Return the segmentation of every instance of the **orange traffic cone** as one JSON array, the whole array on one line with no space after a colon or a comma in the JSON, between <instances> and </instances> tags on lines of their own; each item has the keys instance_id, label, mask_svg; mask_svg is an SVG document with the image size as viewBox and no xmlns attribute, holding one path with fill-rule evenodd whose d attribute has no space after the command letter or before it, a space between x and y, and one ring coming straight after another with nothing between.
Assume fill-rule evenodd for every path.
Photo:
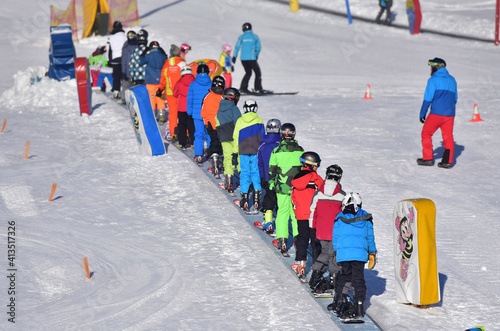
<instances>
[{"instance_id":1,"label":"orange traffic cone","mask_svg":"<svg viewBox=\"0 0 500 331\"><path fill-rule=\"evenodd\" d=\"M477 108L477 104L474 104L474 111L473 118L469 121L472 122L480 122L485 121L480 118L480 115Z\"/></svg>"},{"instance_id":2,"label":"orange traffic cone","mask_svg":"<svg viewBox=\"0 0 500 331\"><path fill-rule=\"evenodd\" d=\"M374 98L371 97L370 84L367 84L367 86L365 94L364 99L368 99L370 100Z\"/></svg>"}]
</instances>

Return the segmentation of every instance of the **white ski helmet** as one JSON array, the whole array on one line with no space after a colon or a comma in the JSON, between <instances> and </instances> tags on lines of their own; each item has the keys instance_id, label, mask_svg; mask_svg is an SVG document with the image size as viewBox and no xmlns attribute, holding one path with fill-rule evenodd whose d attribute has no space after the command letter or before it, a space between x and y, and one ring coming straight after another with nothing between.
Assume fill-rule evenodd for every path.
<instances>
[{"instance_id":1,"label":"white ski helmet","mask_svg":"<svg viewBox=\"0 0 500 331\"><path fill-rule=\"evenodd\" d=\"M243 106L244 113L252 112L257 113L258 107L257 103L255 100L251 99L247 100L246 100Z\"/></svg>"},{"instance_id":2,"label":"white ski helmet","mask_svg":"<svg viewBox=\"0 0 500 331\"><path fill-rule=\"evenodd\" d=\"M362 204L362 200L360 195L358 193L351 192L347 194L346 195L342 201L342 208L343 212L347 207L349 211L354 211L352 212L357 213L358 209L361 208ZM351 206L353 207L348 207Z\"/></svg>"},{"instance_id":3,"label":"white ski helmet","mask_svg":"<svg viewBox=\"0 0 500 331\"><path fill-rule=\"evenodd\" d=\"M192 68L188 65L186 65L181 68L181 76L183 76L187 74L192 74Z\"/></svg>"}]
</instances>

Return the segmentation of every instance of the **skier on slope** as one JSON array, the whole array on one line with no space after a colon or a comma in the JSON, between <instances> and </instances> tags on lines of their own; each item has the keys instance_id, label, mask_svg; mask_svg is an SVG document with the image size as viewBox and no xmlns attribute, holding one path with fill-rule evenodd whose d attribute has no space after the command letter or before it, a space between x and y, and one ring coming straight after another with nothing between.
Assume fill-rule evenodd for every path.
<instances>
[{"instance_id":1,"label":"skier on slope","mask_svg":"<svg viewBox=\"0 0 500 331\"><path fill-rule=\"evenodd\" d=\"M225 89L223 95L223 100L220 101L219 107L216 118L216 129L223 151L223 165L225 177L224 187L227 192L234 193L234 173L235 167L238 163L237 154L233 155L234 145L233 135L236 122L242 116L237 104L240 98L240 92L235 88L230 87Z\"/></svg>"},{"instance_id":2,"label":"skier on slope","mask_svg":"<svg viewBox=\"0 0 500 331\"><path fill-rule=\"evenodd\" d=\"M255 74L254 88L256 93L263 93L265 92L262 87L261 76L261 71L257 61L261 50L261 45L259 37L252 31L252 25L249 23L244 23L242 27L243 33L239 37L235 46L232 62L235 63L241 47L241 55L240 59L245 71L245 74L241 82L240 91L243 94L249 94L248 85L253 71Z\"/></svg>"},{"instance_id":3,"label":"skier on slope","mask_svg":"<svg viewBox=\"0 0 500 331\"><path fill-rule=\"evenodd\" d=\"M371 269L375 266L377 249L376 250L372 215L361 209L362 205L362 200L358 193L351 192L345 196L342 202L342 211L337 216L334 224L332 236L333 249L336 253L337 262L342 266L342 272L339 276L338 285L333 303L327 307L338 315L342 321L356 320L361 319L364 315L364 302L366 298L367 289L364 274L365 263L370 259L373 263L368 267ZM354 289L354 305L350 306L344 286L350 281Z\"/></svg>"},{"instance_id":4,"label":"skier on slope","mask_svg":"<svg viewBox=\"0 0 500 331\"><path fill-rule=\"evenodd\" d=\"M279 119L270 119L266 125L266 134L263 138L258 151L258 159L259 171L261 179L261 186L265 193L262 204L262 211L264 214L264 218L263 229L268 233L273 233L273 227L272 223L273 219L273 210L276 206L276 192L269 189L269 162L272 151L278 146L281 140L279 133L281 122Z\"/></svg>"},{"instance_id":5,"label":"skier on slope","mask_svg":"<svg viewBox=\"0 0 500 331\"><path fill-rule=\"evenodd\" d=\"M240 206L245 212L249 212L249 190L252 183L254 188L253 197L254 213L258 213L259 209L261 193L260 176L258 166L258 161L257 152L263 137L265 136L264 122L257 114L258 106L255 100L250 99L245 101L243 106L244 114L236 121L233 137L233 154L238 154L240 161L240 194L241 192Z\"/></svg>"},{"instance_id":6,"label":"skier on slope","mask_svg":"<svg viewBox=\"0 0 500 331\"><path fill-rule=\"evenodd\" d=\"M201 115L201 110L204 97L209 91L212 82L209 73L209 67L203 63L197 66L197 74L194 81L189 86L187 97L187 114L192 116L195 125L194 148L195 160L200 167L203 163L202 159L204 152L204 144L206 139L207 148L210 144L210 138L205 128L205 124Z\"/></svg>"},{"instance_id":7,"label":"skier on slope","mask_svg":"<svg viewBox=\"0 0 500 331\"><path fill-rule=\"evenodd\" d=\"M156 92L156 95L160 97L164 94L168 107L168 129L167 140L174 142L177 140L176 130L178 122L178 98L173 95L173 90L176 84L181 77L181 68L186 65L185 61L180 56L180 48L172 44L170 50L170 58L165 62L161 71L161 76L160 83Z\"/></svg>"},{"instance_id":8,"label":"skier on slope","mask_svg":"<svg viewBox=\"0 0 500 331\"><path fill-rule=\"evenodd\" d=\"M310 207L312 198L317 189L323 184L323 178L316 173L320 165L321 160L318 154L314 152L306 152L301 155L300 160L302 168L298 174L296 174L291 182L291 197L298 228L298 234L295 240L297 268L296 272L299 278L303 282L307 282L306 275L307 249L309 245L310 237L309 217L310 213ZM313 253L313 262L314 264L317 252Z\"/></svg>"},{"instance_id":9,"label":"skier on slope","mask_svg":"<svg viewBox=\"0 0 500 331\"><path fill-rule=\"evenodd\" d=\"M310 287L314 293L322 293L326 290L331 290L335 288L337 276L340 268L337 264L333 249L332 238L332 232L336 216L342 211L342 203L345 193L341 187L340 181L342 177L343 171L337 164L328 167L326 171L325 181L314 194L310 206L309 224L311 228L311 245L313 248L313 257L312 274L309 283ZM328 268L331 279L327 282L323 275ZM315 260L315 254L319 249L319 254ZM321 247L316 249L318 241Z\"/></svg>"},{"instance_id":10,"label":"skier on slope","mask_svg":"<svg viewBox=\"0 0 500 331\"><path fill-rule=\"evenodd\" d=\"M120 103L125 104L125 91L133 86L130 75L130 65L129 67L130 60L138 44L137 41L137 35L135 31L131 30L126 33L127 40L123 46L122 50L121 71L122 69L121 95Z\"/></svg>"},{"instance_id":11,"label":"skier on slope","mask_svg":"<svg viewBox=\"0 0 500 331\"><path fill-rule=\"evenodd\" d=\"M148 32L142 28L137 34L137 42L138 46L134 51L130 59L129 63L130 77L133 84L134 85L144 84L146 73L146 65L139 65L140 60L140 56L144 51L147 47L148 41Z\"/></svg>"},{"instance_id":12,"label":"skier on slope","mask_svg":"<svg viewBox=\"0 0 500 331\"><path fill-rule=\"evenodd\" d=\"M107 48L108 62L113 69L113 87L111 91L113 92L112 98L119 99L121 84L122 72L121 68L122 54L122 50L123 46L127 40L127 36L126 36L120 21L115 21L113 24L113 28L108 38L107 44Z\"/></svg>"},{"instance_id":13,"label":"skier on slope","mask_svg":"<svg viewBox=\"0 0 500 331\"><path fill-rule=\"evenodd\" d=\"M174 97L178 98L177 111L178 109L178 137L179 147L183 150L187 150L188 146L191 145L194 140L194 136L195 130L193 121L192 116L188 115L186 106L187 102L187 96L190 84L196 79L192 73L192 68L186 64L181 70L181 77L174 87L173 92ZM188 142L187 131L189 134L189 140Z\"/></svg>"},{"instance_id":14,"label":"skier on slope","mask_svg":"<svg viewBox=\"0 0 500 331\"><path fill-rule=\"evenodd\" d=\"M219 170L220 164L220 159L222 156L222 147L216 131L216 117L225 87L225 79L221 76L217 76L212 80L212 84L208 94L204 97L200 114L204 121L205 127L210 138L210 145L208 148L208 155L211 161L211 172L214 177L218 179L220 178Z\"/></svg>"},{"instance_id":15,"label":"skier on slope","mask_svg":"<svg viewBox=\"0 0 500 331\"><path fill-rule=\"evenodd\" d=\"M276 190L278 210L275 222L277 242L277 247L284 256L288 255L287 243L289 235L289 220L291 217L292 230L292 234L294 238L298 235L297 221L293 209L291 198L291 182L294 177L301 169L300 156L305 152L295 139L296 130L294 125L290 123L284 123L281 127L280 131L281 141L278 147L274 149L271 155L269 163L269 186L270 190Z\"/></svg>"}]
</instances>

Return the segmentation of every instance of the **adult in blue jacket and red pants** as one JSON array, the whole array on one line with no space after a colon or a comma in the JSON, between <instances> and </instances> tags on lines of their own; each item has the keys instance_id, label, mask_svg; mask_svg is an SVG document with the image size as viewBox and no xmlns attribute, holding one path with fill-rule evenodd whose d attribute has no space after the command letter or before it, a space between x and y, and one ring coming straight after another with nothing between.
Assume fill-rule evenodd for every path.
<instances>
[{"instance_id":1,"label":"adult in blue jacket and red pants","mask_svg":"<svg viewBox=\"0 0 500 331\"><path fill-rule=\"evenodd\" d=\"M261 46L259 37L253 33L251 23L244 23L242 27L243 33L239 37L235 46L234 53L232 60L235 64L240 49L241 47L241 56L240 58L245 71L245 73L240 86L240 93L245 94L249 94L248 85L253 70L255 74L254 88L256 92L263 93L261 78L261 71L257 61L261 50Z\"/></svg>"},{"instance_id":2,"label":"adult in blue jacket and red pants","mask_svg":"<svg viewBox=\"0 0 500 331\"><path fill-rule=\"evenodd\" d=\"M444 151L441 162L437 166L444 168L451 168L453 164L454 146L453 130L456 107L456 103L458 98L456 81L454 77L450 75L446 68L446 64L444 60L440 58L434 58L428 63L431 68L431 76L428 80L420 113L420 121L424 124L421 135L423 154L423 158L416 159L419 165L430 166L434 165L432 138L437 129L441 129L444 147ZM427 111L430 105L431 109L426 119Z\"/></svg>"}]
</instances>

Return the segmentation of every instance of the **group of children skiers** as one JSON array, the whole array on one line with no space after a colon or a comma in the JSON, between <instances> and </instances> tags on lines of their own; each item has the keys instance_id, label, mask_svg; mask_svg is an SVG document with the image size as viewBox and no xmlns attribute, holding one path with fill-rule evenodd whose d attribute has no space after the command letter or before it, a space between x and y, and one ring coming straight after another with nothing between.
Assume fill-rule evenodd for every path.
<instances>
[{"instance_id":1,"label":"group of children skiers","mask_svg":"<svg viewBox=\"0 0 500 331\"><path fill-rule=\"evenodd\" d=\"M262 229L270 234L275 233L277 241L276 246L284 256L288 256L288 250L292 243L288 240L291 232L296 252L294 269L302 282L307 282L314 293L335 292L334 301L328 307L344 321L362 319L364 315L364 304L367 290L364 278L364 265L370 260L370 269L375 265L377 252L374 238L372 216L362 209L361 197L356 193L345 194L340 185L343 171L337 164L328 167L324 178L317 173L321 160L317 153L304 150L295 139L296 129L292 123L283 123L278 119L271 119L266 123L257 115L258 105L254 99L244 101L242 114L238 107L240 92L234 88L224 88L223 76L213 78L210 89L205 83L205 96L196 100L201 108L200 116L209 131L209 137L195 136L195 161L202 166L204 153L211 162L211 172L217 178L224 174L223 189L233 194L237 185L234 180L235 173L239 173L240 207L248 214L264 213ZM306 275L307 248L310 244L312 248L312 273L308 282ZM348 298L350 288L354 288L353 305ZM196 151L197 139L201 139L200 150ZM209 147L204 150L202 142ZM330 274L325 277L326 270Z\"/></svg>"},{"instance_id":2,"label":"group of children skiers","mask_svg":"<svg viewBox=\"0 0 500 331\"><path fill-rule=\"evenodd\" d=\"M228 44L223 46L220 62L224 73L211 79L209 67L204 63L197 63L195 74L192 67L186 64L185 55L192 48L186 44L170 46L170 58L155 40L146 47L148 35L144 29L136 33L129 31L121 52L121 88L127 88L139 84L145 84L149 92L153 108L160 112L168 107L168 131L167 140L180 142L178 147L184 150L194 145L195 160L200 167L205 159L210 159L212 174L219 179L223 172L223 188L233 196L237 185L235 178L239 177L240 200L238 205L247 213L264 213L263 229L270 234L275 233L277 241L276 246L284 256L288 256L288 249L292 244L291 237L296 250L295 271L302 282L308 282L311 290L320 293L335 290L334 301L327 307L345 321L364 317L364 304L367 289L364 278L364 267L366 262L371 261L369 268L373 267L376 261L376 249L373 231L372 216L362 209L362 201L358 193L345 194L340 184L343 172L337 164L327 167L324 178L317 173L321 160L317 153L304 150L295 139L296 127L273 118L266 123L257 115L258 105L254 99L245 100L242 114L237 105L241 95L239 90L231 86L231 73L234 60L230 58L231 48ZM312 273L309 282L306 276L307 247L312 246ZM354 305L348 299L348 292L354 288ZM101 71L106 66L103 62L94 62ZM97 57L110 50L98 48Z\"/></svg>"}]
</instances>

